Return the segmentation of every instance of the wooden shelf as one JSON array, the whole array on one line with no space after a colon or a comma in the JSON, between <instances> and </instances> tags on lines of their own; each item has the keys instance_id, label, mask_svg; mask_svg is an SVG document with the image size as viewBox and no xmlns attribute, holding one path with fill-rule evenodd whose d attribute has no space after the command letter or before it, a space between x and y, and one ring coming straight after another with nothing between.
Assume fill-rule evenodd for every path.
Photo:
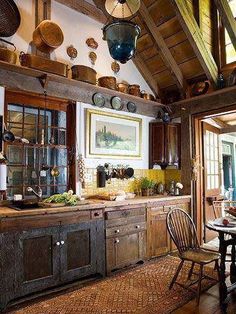
<instances>
[{"instance_id":1,"label":"wooden shelf","mask_svg":"<svg viewBox=\"0 0 236 314\"><path fill-rule=\"evenodd\" d=\"M129 102L134 102L137 107L137 113L148 116L156 117L159 110L166 107L166 106L160 103L125 94L120 92L78 81L68 78L25 67L11 64L1 61L0 62L0 84L8 89L20 90L42 94L43 92L43 88L39 82L39 78L46 74L48 78L47 94L50 96L77 101L85 103L92 104L92 98L93 94L98 92L103 94L106 99L105 107L111 109L110 100L112 96L119 96L126 104ZM129 112L128 111L125 105L123 111Z\"/></svg>"}]
</instances>

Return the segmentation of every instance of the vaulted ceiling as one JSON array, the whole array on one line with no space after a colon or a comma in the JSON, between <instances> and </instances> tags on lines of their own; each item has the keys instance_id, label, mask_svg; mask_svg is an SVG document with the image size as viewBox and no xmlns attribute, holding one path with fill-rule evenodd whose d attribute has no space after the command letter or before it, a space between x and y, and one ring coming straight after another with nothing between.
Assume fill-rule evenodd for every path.
<instances>
[{"instance_id":1,"label":"vaulted ceiling","mask_svg":"<svg viewBox=\"0 0 236 314\"><path fill-rule=\"evenodd\" d=\"M139 70L155 94L162 96L173 91L178 91L181 96L185 93L187 85L200 79L207 79L211 81L213 88L216 83L220 64L219 59L219 49L216 49L217 43L219 39L217 29L217 8L226 21L231 22L231 25L227 26L231 32L231 41L236 43L236 24L230 15L228 4L227 0L142 0L140 9L136 15L131 19L141 27L141 35L138 40L136 57L133 60ZM85 14L98 21L104 24L107 20L107 14L104 6L105 0L55 0Z\"/></svg>"}]
</instances>

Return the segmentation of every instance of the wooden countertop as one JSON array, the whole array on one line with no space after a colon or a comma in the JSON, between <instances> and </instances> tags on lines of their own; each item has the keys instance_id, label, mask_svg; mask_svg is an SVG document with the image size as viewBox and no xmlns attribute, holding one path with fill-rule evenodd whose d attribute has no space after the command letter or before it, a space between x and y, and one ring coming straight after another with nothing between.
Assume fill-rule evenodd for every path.
<instances>
[{"instance_id":1,"label":"wooden countertop","mask_svg":"<svg viewBox=\"0 0 236 314\"><path fill-rule=\"evenodd\" d=\"M25 210L18 211L13 209L6 206L0 206L0 219L7 218L13 218L30 216L43 215L59 214L71 212L86 211L90 210L103 209L106 211L115 210L119 207L133 205L144 204L148 205L156 202L168 202L176 200L176 201L187 200L191 198L191 195L175 196L167 196L157 195L159 196L147 197L137 197L133 199L122 201L114 201L96 200L92 200L88 202L90 203L85 205L69 206L61 207L45 208Z\"/></svg>"}]
</instances>

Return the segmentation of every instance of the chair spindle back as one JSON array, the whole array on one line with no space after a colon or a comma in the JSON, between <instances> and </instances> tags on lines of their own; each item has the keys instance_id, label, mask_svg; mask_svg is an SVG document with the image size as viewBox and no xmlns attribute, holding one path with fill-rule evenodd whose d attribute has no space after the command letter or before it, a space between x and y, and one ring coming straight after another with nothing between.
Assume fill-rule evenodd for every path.
<instances>
[{"instance_id":1,"label":"chair spindle back","mask_svg":"<svg viewBox=\"0 0 236 314\"><path fill-rule=\"evenodd\" d=\"M190 249L196 249L200 248L200 246L197 238L196 229L194 223L192 219L186 212L179 208L173 208L168 212L166 223L167 221L167 227L171 237L177 247L178 250L180 254Z\"/></svg>"}]
</instances>

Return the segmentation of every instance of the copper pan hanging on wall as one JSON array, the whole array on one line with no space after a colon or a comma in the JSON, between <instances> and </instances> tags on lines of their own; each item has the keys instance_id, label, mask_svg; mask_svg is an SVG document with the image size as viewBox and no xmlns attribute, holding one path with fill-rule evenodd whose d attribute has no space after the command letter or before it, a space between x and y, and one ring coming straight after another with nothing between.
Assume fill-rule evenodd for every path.
<instances>
[{"instance_id":1,"label":"copper pan hanging on wall","mask_svg":"<svg viewBox=\"0 0 236 314\"><path fill-rule=\"evenodd\" d=\"M36 28L33 33L33 42L38 50L45 53L50 53L52 52L62 44L64 40L64 36L62 31L60 27L55 23L49 20L43 20Z\"/></svg>"}]
</instances>

